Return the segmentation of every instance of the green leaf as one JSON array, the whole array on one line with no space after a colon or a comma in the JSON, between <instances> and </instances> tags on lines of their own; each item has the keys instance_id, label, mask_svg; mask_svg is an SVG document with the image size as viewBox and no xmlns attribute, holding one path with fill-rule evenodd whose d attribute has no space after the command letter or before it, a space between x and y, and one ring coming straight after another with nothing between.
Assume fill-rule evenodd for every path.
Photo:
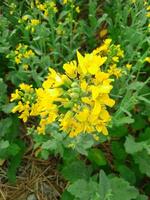
<instances>
[{"instance_id":1,"label":"green leaf","mask_svg":"<svg viewBox=\"0 0 150 200\"><path fill-rule=\"evenodd\" d=\"M15 103L9 103L7 104L2 106L2 111L6 113L7 114L11 113L12 109L15 105Z\"/></svg>"},{"instance_id":2,"label":"green leaf","mask_svg":"<svg viewBox=\"0 0 150 200\"><path fill-rule=\"evenodd\" d=\"M5 140L1 140L0 143L0 150L5 149L9 147L9 141L6 140L5 142Z\"/></svg>"},{"instance_id":3,"label":"green leaf","mask_svg":"<svg viewBox=\"0 0 150 200\"><path fill-rule=\"evenodd\" d=\"M41 151L40 154L43 159L46 160L48 159L50 153L48 152L50 151L48 151L44 149L44 150Z\"/></svg>"},{"instance_id":4,"label":"green leaf","mask_svg":"<svg viewBox=\"0 0 150 200\"><path fill-rule=\"evenodd\" d=\"M134 155L135 164L136 162L139 166L139 168L142 173L148 175L146 176L150 177L150 156L147 152L143 150L142 152L139 152L135 154Z\"/></svg>"},{"instance_id":5,"label":"green leaf","mask_svg":"<svg viewBox=\"0 0 150 200\"><path fill-rule=\"evenodd\" d=\"M7 173L9 182L14 183L16 182L16 173L19 166L21 162L23 155L25 151L25 146L24 142L23 142L19 140L17 142L16 140L16 145L18 145L20 150L16 155L11 157L10 159L10 163L9 164Z\"/></svg>"},{"instance_id":6,"label":"green leaf","mask_svg":"<svg viewBox=\"0 0 150 200\"><path fill-rule=\"evenodd\" d=\"M99 166L105 166L107 163L104 153L99 149L95 148L91 149L90 149L88 153L88 159L93 162Z\"/></svg>"},{"instance_id":7,"label":"green leaf","mask_svg":"<svg viewBox=\"0 0 150 200\"><path fill-rule=\"evenodd\" d=\"M79 179L84 179L88 180L90 175L90 173L88 169L84 163L85 162L79 161L75 161L69 164L68 162L67 166L64 167L61 172L64 177L71 182L73 182Z\"/></svg>"},{"instance_id":8,"label":"green leaf","mask_svg":"<svg viewBox=\"0 0 150 200\"><path fill-rule=\"evenodd\" d=\"M73 196L66 190L65 190L62 195L61 198L61 200L74 200L74 196Z\"/></svg>"},{"instance_id":9,"label":"green leaf","mask_svg":"<svg viewBox=\"0 0 150 200\"><path fill-rule=\"evenodd\" d=\"M139 195L136 200L148 200L148 197L145 195Z\"/></svg>"},{"instance_id":10,"label":"green leaf","mask_svg":"<svg viewBox=\"0 0 150 200\"><path fill-rule=\"evenodd\" d=\"M13 143L9 145L8 150L9 155L14 156L17 154L19 154L17 153L21 150L18 144L14 143Z\"/></svg>"},{"instance_id":11,"label":"green leaf","mask_svg":"<svg viewBox=\"0 0 150 200\"><path fill-rule=\"evenodd\" d=\"M136 177L134 171L131 170L131 169L124 165L119 165L117 168L117 169L120 173L121 177L122 177L127 181L131 183L132 185L135 184L136 180Z\"/></svg>"},{"instance_id":12,"label":"green leaf","mask_svg":"<svg viewBox=\"0 0 150 200\"><path fill-rule=\"evenodd\" d=\"M68 187L68 189L67 189L71 194L80 199L87 200L89 199L89 192L88 183L87 181L83 179L80 179L78 180Z\"/></svg>"},{"instance_id":13,"label":"green leaf","mask_svg":"<svg viewBox=\"0 0 150 200\"><path fill-rule=\"evenodd\" d=\"M119 127L114 127L109 130L110 135L113 137L122 137L126 135L127 135L128 131L128 129L124 126L117 126Z\"/></svg>"},{"instance_id":14,"label":"green leaf","mask_svg":"<svg viewBox=\"0 0 150 200\"><path fill-rule=\"evenodd\" d=\"M134 137L130 135L126 138L126 140L124 146L125 146L126 152L130 154L134 154L138 152L144 150L142 149L146 148L147 144L147 142L143 141L145 142L135 142Z\"/></svg>"},{"instance_id":15,"label":"green leaf","mask_svg":"<svg viewBox=\"0 0 150 200\"><path fill-rule=\"evenodd\" d=\"M88 183L87 181L83 179L80 179L78 180L71 185L69 186L67 190L73 195L77 198L81 199L82 200L87 200L96 199L95 196L99 196L97 190L98 192L98 184L95 182L91 180Z\"/></svg>"},{"instance_id":16,"label":"green leaf","mask_svg":"<svg viewBox=\"0 0 150 200\"><path fill-rule=\"evenodd\" d=\"M114 156L116 160L120 160L121 161L125 160L127 154L126 153L124 147L123 149L123 144L119 141L114 141L113 143L112 141L111 147L113 155Z\"/></svg>"},{"instance_id":17,"label":"green leaf","mask_svg":"<svg viewBox=\"0 0 150 200\"><path fill-rule=\"evenodd\" d=\"M138 140L141 141L150 140L150 127L148 127L143 131L145 132L141 132L139 135L139 136Z\"/></svg>"},{"instance_id":18,"label":"green leaf","mask_svg":"<svg viewBox=\"0 0 150 200\"><path fill-rule=\"evenodd\" d=\"M108 199L108 196L109 198L112 194L111 195L112 191L111 188L110 181L106 175L103 170L101 170L99 176L99 189L100 199L98 200Z\"/></svg>"},{"instance_id":19,"label":"green leaf","mask_svg":"<svg viewBox=\"0 0 150 200\"><path fill-rule=\"evenodd\" d=\"M143 119L141 115L138 115L134 116L135 121L134 122L132 125L132 128L135 130L139 130L143 129L146 125L146 123L144 119Z\"/></svg>"},{"instance_id":20,"label":"green leaf","mask_svg":"<svg viewBox=\"0 0 150 200\"><path fill-rule=\"evenodd\" d=\"M120 126L126 124L132 124L134 121L134 119L128 116L127 117L123 117L119 119L116 119L115 125Z\"/></svg>"},{"instance_id":21,"label":"green leaf","mask_svg":"<svg viewBox=\"0 0 150 200\"><path fill-rule=\"evenodd\" d=\"M49 150L56 150L57 148L57 144L55 140L49 140L45 142L44 142L42 146L42 149Z\"/></svg>"},{"instance_id":22,"label":"green leaf","mask_svg":"<svg viewBox=\"0 0 150 200\"><path fill-rule=\"evenodd\" d=\"M110 180L112 191L112 195L111 200L129 200L136 199L138 195L138 191L135 187L131 186L130 185L128 182L121 178L115 177Z\"/></svg>"},{"instance_id":23,"label":"green leaf","mask_svg":"<svg viewBox=\"0 0 150 200\"><path fill-rule=\"evenodd\" d=\"M150 100L149 100L146 98L142 96L139 96L138 99L150 105Z\"/></svg>"},{"instance_id":24,"label":"green leaf","mask_svg":"<svg viewBox=\"0 0 150 200\"><path fill-rule=\"evenodd\" d=\"M12 118L10 117L3 119L0 121L0 137L1 137L7 134L10 129L10 128L12 124Z\"/></svg>"}]
</instances>

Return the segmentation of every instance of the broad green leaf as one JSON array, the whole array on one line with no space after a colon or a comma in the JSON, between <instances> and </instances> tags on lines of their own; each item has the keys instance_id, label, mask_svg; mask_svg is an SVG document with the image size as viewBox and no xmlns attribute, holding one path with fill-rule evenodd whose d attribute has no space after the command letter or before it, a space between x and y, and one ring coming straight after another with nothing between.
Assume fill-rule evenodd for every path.
<instances>
[{"instance_id":1,"label":"broad green leaf","mask_svg":"<svg viewBox=\"0 0 150 200\"><path fill-rule=\"evenodd\" d=\"M148 127L143 131L145 132L140 132L139 136L138 141L141 141L150 140L150 127Z\"/></svg>"},{"instance_id":2,"label":"broad green leaf","mask_svg":"<svg viewBox=\"0 0 150 200\"><path fill-rule=\"evenodd\" d=\"M69 163L64 167L63 168L61 172L64 177L71 182L73 182L79 179L84 179L88 180L90 175L90 173L87 166L85 165L83 161L77 160L79 161L75 161L69 164Z\"/></svg>"},{"instance_id":3,"label":"broad green leaf","mask_svg":"<svg viewBox=\"0 0 150 200\"><path fill-rule=\"evenodd\" d=\"M111 145L112 153L116 160L120 160L121 161L125 160L125 159L127 155L124 148L123 149L123 145L121 141L113 141Z\"/></svg>"},{"instance_id":4,"label":"broad green leaf","mask_svg":"<svg viewBox=\"0 0 150 200\"><path fill-rule=\"evenodd\" d=\"M42 149L49 150L56 150L57 146L57 144L55 140L49 140L45 142L44 142L42 146Z\"/></svg>"},{"instance_id":5,"label":"broad green leaf","mask_svg":"<svg viewBox=\"0 0 150 200\"><path fill-rule=\"evenodd\" d=\"M116 126L118 127L114 127L109 130L109 134L113 137L122 137L126 135L127 135L128 131L128 129L124 126Z\"/></svg>"},{"instance_id":6,"label":"broad green leaf","mask_svg":"<svg viewBox=\"0 0 150 200\"><path fill-rule=\"evenodd\" d=\"M0 150L5 149L9 147L9 141L5 140L1 140L0 143Z\"/></svg>"},{"instance_id":7,"label":"broad green leaf","mask_svg":"<svg viewBox=\"0 0 150 200\"><path fill-rule=\"evenodd\" d=\"M7 173L8 177L8 179L11 183L15 183L16 181L16 173L19 166L21 162L23 155L25 151L25 146L24 142L23 142L19 140L17 142L16 140L16 145L18 145L20 150L15 156L11 156L9 164Z\"/></svg>"},{"instance_id":8,"label":"broad green leaf","mask_svg":"<svg viewBox=\"0 0 150 200\"><path fill-rule=\"evenodd\" d=\"M107 163L104 153L99 149L95 148L91 149L90 149L88 153L88 159L93 162L99 166L105 166Z\"/></svg>"},{"instance_id":9,"label":"broad green leaf","mask_svg":"<svg viewBox=\"0 0 150 200\"><path fill-rule=\"evenodd\" d=\"M136 175L135 177L134 168L133 170L129 168L125 165L119 165L117 168L117 169L120 173L121 177L125 179L127 181L131 183L132 185L135 184L136 180Z\"/></svg>"},{"instance_id":10,"label":"broad green leaf","mask_svg":"<svg viewBox=\"0 0 150 200\"><path fill-rule=\"evenodd\" d=\"M125 146L126 152L130 154L134 154L138 152L144 150L142 149L147 149L148 143L147 145L147 141L139 142L135 142L134 138L132 137L134 136L129 135L126 139L124 146Z\"/></svg>"},{"instance_id":11,"label":"broad green leaf","mask_svg":"<svg viewBox=\"0 0 150 200\"><path fill-rule=\"evenodd\" d=\"M50 153L48 152L50 151L48 151L44 149L44 150L41 151L40 154L43 159L46 160L48 159Z\"/></svg>"},{"instance_id":12,"label":"broad green leaf","mask_svg":"<svg viewBox=\"0 0 150 200\"><path fill-rule=\"evenodd\" d=\"M12 109L15 105L15 103L9 103L7 104L2 106L2 111L6 113L7 114L11 113Z\"/></svg>"},{"instance_id":13,"label":"broad green leaf","mask_svg":"<svg viewBox=\"0 0 150 200\"><path fill-rule=\"evenodd\" d=\"M10 117L3 119L0 121L0 137L1 137L7 134L10 129L10 128L12 124L12 118Z\"/></svg>"},{"instance_id":14,"label":"broad green leaf","mask_svg":"<svg viewBox=\"0 0 150 200\"><path fill-rule=\"evenodd\" d=\"M111 200L130 200L134 199L136 200L136 199L138 195L138 191L135 187L131 186L130 185L128 182L121 178L114 177L114 179L113 177L110 181L112 190L112 195Z\"/></svg>"},{"instance_id":15,"label":"broad green leaf","mask_svg":"<svg viewBox=\"0 0 150 200\"><path fill-rule=\"evenodd\" d=\"M19 154L17 153L21 150L18 144L14 143L11 143L8 148L8 151L9 155L14 156L17 154Z\"/></svg>"},{"instance_id":16,"label":"broad green leaf","mask_svg":"<svg viewBox=\"0 0 150 200\"><path fill-rule=\"evenodd\" d=\"M101 170L99 176L99 189L100 199L98 200L102 200L106 199L107 200L109 196L110 197L112 195L111 184L110 186L110 181L104 172L104 171Z\"/></svg>"},{"instance_id":17,"label":"broad green leaf","mask_svg":"<svg viewBox=\"0 0 150 200\"><path fill-rule=\"evenodd\" d=\"M139 130L143 129L146 125L146 123L144 119L143 119L141 115L136 115L135 117L134 115L134 120L135 120L133 124L132 123L132 128L135 130Z\"/></svg>"},{"instance_id":18,"label":"broad green leaf","mask_svg":"<svg viewBox=\"0 0 150 200\"><path fill-rule=\"evenodd\" d=\"M136 162L139 166L139 170L140 168L141 173L146 174L149 178L150 176L150 156L147 152L143 150L144 151L139 152L133 155L135 156L133 157L135 161L135 164Z\"/></svg>"},{"instance_id":19,"label":"broad green leaf","mask_svg":"<svg viewBox=\"0 0 150 200\"><path fill-rule=\"evenodd\" d=\"M98 191L98 184L95 182L91 180L88 183L87 181L83 179L80 179L78 180L71 185L69 186L67 190L73 195L77 198L81 199L82 200L88 200L95 199L95 196L99 196Z\"/></svg>"},{"instance_id":20,"label":"broad green leaf","mask_svg":"<svg viewBox=\"0 0 150 200\"><path fill-rule=\"evenodd\" d=\"M66 190L65 190L62 195L61 198L61 200L74 200L74 196L73 196Z\"/></svg>"}]
</instances>

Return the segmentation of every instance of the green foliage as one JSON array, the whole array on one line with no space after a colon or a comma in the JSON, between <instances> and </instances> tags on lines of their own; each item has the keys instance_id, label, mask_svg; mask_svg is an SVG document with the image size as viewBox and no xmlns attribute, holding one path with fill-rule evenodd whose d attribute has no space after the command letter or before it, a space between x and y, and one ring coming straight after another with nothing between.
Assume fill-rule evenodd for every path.
<instances>
[{"instance_id":1,"label":"green foliage","mask_svg":"<svg viewBox=\"0 0 150 200\"><path fill-rule=\"evenodd\" d=\"M99 183L96 182L92 180L92 177L89 181L83 180L85 179L80 179L76 181L67 188L68 192L69 192L77 198L74 199L85 199L89 200L93 199L106 200L118 200L116 199L125 200L130 200L140 198L147 198L140 195L140 197L138 191L135 187L134 187L129 184L128 182L121 178L115 177L110 178L106 176L106 175L102 170L99 175Z\"/></svg>"},{"instance_id":2,"label":"green foliage","mask_svg":"<svg viewBox=\"0 0 150 200\"><path fill-rule=\"evenodd\" d=\"M49 156L59 156L61 161L58 163L60 172L64 178L68 183L65 190L62 195L61 200L147 200L150 195L149 181L150 175L150 130L149 126L150 118L150 93L149 76L150 72L149 63L144 61L146 57L150 57L149 27L150 21L146 15L148 11L146 9L150 2L143 0L136 0L135 2L131 0L112 0L101 1L97 0L79 1L69 1L65 4L61 1L54 1L59 12L53 12L54 10L49 9L48 16L44 16L44 11L38 9L34 1L26 1L7 0L0 2L0 59L1 63L0 72L0 160L6 161L6 166L0 166L7 170L8 179L11 183L15 183L16 179L16 174L24 154L28 145L25 133L34 143L33 149L34 155L43 159L49 159ZM57 124L53 124L47 127L45 135L38 135L34 127L27 129L16 115L11 113L14 103L10 102L11 93L23 82L34 85L32 87L40 87L45 77L50 66L59 72L63 71L63 64L75 58L76 52L78 49L82 52L90 52L100 44L105 37L111 38L113 43L119 44L124 51L124 58L117 65L125 70L127 62L132 65L130 71L124 70L124 76L120 77L115 83L111 94L116 103L114 109L111 109L112 115L112 119L109 125L109 136L94 134L99 136L99 140L95 140L94 137L84 134L74 138L70 138L64 133L59 131ZM22 46L27 45L27 50L31 50L35 56L23 57L21 61L16 62L16 50L20 43ZM41 22L35 26L30 26L31 19L35 19ZM101 38L99 32L104 29L108 29L106 35ZM38 122L31 119L27 122L36 126ZM22 48L20 54L24 55L26 51ZM44 4L47 0L41 0L40 3ZM28 20L22 20L26 16Z\"/></svg>"},{"instance_id":3,"label":"green foliage","mask_svg":"<svg viewBox=\"0 0 150 200\"><path fill-rule=\"evenodd\" d=\"M103 166L107 164L107 163L104 153L99 149L93 148L89 150L88 157L89 160L95 163L99 166Z\"/></svg>"},{"instance_id":4,"label":"green foliage","mask_svg":"<svg viewBox=\"0 0 150 200\"><path fill-rule=\"evenodd\" d=\"M85 162L79 161L75 161L71 163L70 164L69 166L67 162L67 164L68 165L64 166L61 172L66 179L71 182L74 182L79 179L83 179L88 180L90 176L90 169L88 169L84 163Z\"/></svg>"}]
</instances>

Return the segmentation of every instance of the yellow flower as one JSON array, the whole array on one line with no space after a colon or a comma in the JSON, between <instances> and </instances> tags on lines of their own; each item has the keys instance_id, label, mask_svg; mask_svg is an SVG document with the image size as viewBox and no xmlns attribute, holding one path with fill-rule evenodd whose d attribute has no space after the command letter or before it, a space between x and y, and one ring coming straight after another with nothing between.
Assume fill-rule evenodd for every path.
<instances>
[{"instance_id":1,"label":"yellow flower","mask_svg":"<svg viewBox=\"0 0 150 200\"><path fill-rule=\"evenodd\" d=\"M50 68L49 69L49 73L47 79L44 81L42 86L44 87L42 88L48 89L54 86L54 87L58 87L63 84L63 81L60 75L57 73L56 72L54 69Z\"/></svg>"},{"instance_id":2,"label":"yellow flower","mask_svg":"<svg viewBox=\"0 0 150 200\"><path fill-rule=\"evenodd\" d=\"M88 108L84 108L83 110L79 112L76 116L76 118L78 121L83 122L87 121L87 120L89 116L89 109Z\"/></svg>"},{"instance_id":3,"label":"yellow flower","mask_svg":"<svg viewBox=\"0 0 150 200\"><path fill-rule=\"evenodd\" d=\"M34 56L34 52L31 50L29 50L27 51L22 55L26 58L28 58Z\"/></svg>"},{"instance_id":4,"label":"yellow flower","mask_svg":"<svg viewBox=\"0 0 150 200\"><path fill-rule=\"evenodd\" d=\"M106 36L108 32L108 30L106 29L102 29L99 34L100 38L102 38Z\"/></svg>"},{"instance_id":5,"label":"yellow flower","mask_svg":"<svg viewBox=\"0 0 150 200\"><path fill-rule=\"evenodd\" d=\"M17 106L15 106L12 110L13 114L14 113L18 111L20 113L21 113L19 117L21 119L25 122L26 122L29 116L30 106L28 101L27 100L26 104L24 104L20 101L19 101Z\"/></svg>"},{"instance_id":6,"label":"yellow flower","mask_svg":"<svg viewBox=\"0 0 150 200\"><path fill-rule=\"evenodd\" d=\"M11 112L17 112L21 115L19 116L25 123L30 116L38 117L40 121L37 127L37 131L42 134L45 134L46 126L54 122L58 122L60 130L72 137L75 137L82 133L97 134L97 132L107 135L108 134L107 127L111 119L110 114L106 108L114 106L115 102L109 95L113 87L112 84L113 80L109 77L114 74L117 78L121 76L121 68L117 68L117 63L122 56L123 58L123 52L120 47L120 45L115 45L111 44L111 39L106 39L103 44L92 52L84 55L84 56L77 52L77 61L74 60L63 65L64 74L60 74L50 67L49 72L47 77L40 88L33 89L31 85L23 84L25 83L20 84L20 93L18 89L12 96L12 101L19 100L18 105L17 104ZM23 56L24 58L33 55L32 50L28 50L28 46L21 45L16 52L17 57L20 53L20 49L24 48L25 52ZM112 59L116 63L112 65ZM105 69L110 64L109 69ZM107 60L107 57L112 58ZM49 4L46 4L47 7Z\"/></svg>"},{"instance_id":7,"label":"yellow flower","mask_svg":"<svg viewBox=\"0 0 150 200\"><path fill-rule=\"evenodd\" d=\"M44 11L45 11L46 7L44 4L38 4L37 7L39 10Z\"/></svg>"},{"instance_id":8,"label":"yellow flower","mask_svg":"<svg viewBox=\"0 0 150 200\"><path fill-rule=\"evenodd\" d=\"M113 56L115 57L112 57L112 60L115 62L119 62L119 58L117 56Z\"/></svg>"},{"instance_id":9,"label":"yellow flower","mask_svg":"<svg viewBox=\"0 0 150 200\"><path fill-rule=\"evenodd\" d=\"M23 64L23 68L24 70L28 70L29 67L28 64Z\"/></svg>"},{"instance_id":10,"label":"yellow flower","mask_svg":"<svg viewBox=\"0 0 150 200\"><path fill-rule=\"evenodd\" d=\"M38 19L31 19L31 24L32 26L36 26L41 23L40 22Z\"/></svg>"},{"instance_id":11,"label":"yellow flower","mask_svg":"<svg viewBox=\"0 0 150 200\"><path fill-rule=\"evenodd\" d=\"M18 65L19 64L21 63L21 59L19 57L15 57L15 61Z\"/></svg>"},{"instance_id":12,"label":"yellow flower","mask_svg":"<svg viewBox=\"0 0 150 200\"><path fill-rule=\"evenodd\" d=\"M148 18L150 17L150 13L149 11L146 15Z\"/></svg>"},{"instance_id":13,"label":"yellow flower","mask_svg":"<svg viewBox=\"0 0 150 200\"><path fill-rule=\"evenodd\" d=\"M24 109L24 107L21 101L20 102L19 100L18 105L15 106L12 110L13 113L16 113L18 110L18 112L22 112Z\"/></svg>"},{"instance_id":14,"label":"yellow flower","mask_svg":"<svg viewBox=\"0 0 150 200\"><path fill-rule=\"evenodd\" d=\"M96 128L98 132L102 132L104 135L108 135L108 131L104 122L103 121L99 121L99 122L96 126Z\"/></svg>"},{"instance_id":15,"label":"yellow flower","mask_svg":"<svg viewBox=\"0 0 150 200\"><path fill-rule=\"evenodd\" d=\"M28 92L32 92L33 90L32 85L24 84L26 83L21 83L19 86L21 90Z\"/></svg>"},{"instance_id":16,"label":"yellow flower","mask_svg":"<svg viewBox=\"0 0 150 200\"><path fill-rule=\"evenodd\" d=\"M109 72L110 76L113 75L117 77L117 78L121 77L122 73L122 70L116 67L118 66L115 64L113 64L113 66L112 64L108 70L108 74Z\"/></svg>"},{"instance_id":17,"label":"yellow flower","mask_svg":"<svg viewBox=\"0 0 150 200\"><path fill-rule=\"evenodd\" d=\"M80 75L86 76L88 74L94 75L100 70L100 66L101 66L106 62L107 58L108 57L102 57L93 53L89 54L85 54L84 58L78 51L77 53L78 62L79 66L78 64L79 70L77 71L81 74Z\"/></svg>"},{"instance_id":18,"label":"yellow flower","mask_svg":"<svg viewBox=\"0 0 150 200\"><path fill-rule=\"evenodd\" d=\"M132 67L132 64L127 63L126 66L126 67L129 71Z\"/></svg>"},{"instance_id":19,"label":"yellow flower","mask_svg":"<svg viewBox=\"0 0 150 200\"><path fill-rule=\"evenodd\" d=\"M150 63L150 57L146 57L144 61Z\"/></svg>"},{"instance_id":20,"label":"yellow flower","mask_svg":"<svg viewBox=\"0 0 150 200\"><path fill-rule=\"evenodd\" d=\"M22 18L23 21L27 21L29 18L29 16L28 15L24 15Z\"/></svg>"},{"instance_id":21,"label":"yellow flower","mask_svg":"<svg viewBox=\"0 0 150 200\"><path fill-rule=\"evenodd\" d=\"M64 4L67 4L68 0L62 0L63 5Z\"/></svg>"},{"instance_id":22,"label":"yellow flower","mask_svg":"<svg viewBox=\"0 0 150 200\"><path fill-rule=\"evenodd\" d=\"M9 101L19 100L21 97L19 93L19 91L20 90L16 89L14 94L13 92L11 95L11 100Z\"/></svg>"},{"instance_id":23,"label":"yellow flower","mask_svg":"<svg viewBox=\"0 0 150 200\"><path fill-rule=\"evenodd\" d=\"M80 13L80 9L78 5L75 9L77 13Z\"/></svg>"},{"instance_id":24,"label":"yellow flower","mask_svg":"<svg viewBox=\"0 0 150 200\"><path fill-rule=\"evenodd\" d=\"M71 78L76 78L77 74L77 65L76 61L72 61L72 62L67 63L63 65L63 69L64 69L66 74Z\"/></svg>"},{"instance_id":25,"label":"yellow flower","mask_svg":"<svg viewBox=\"0 0 150 200\"><path fill-rule=\"evenodd\" d=\"M145 9L148 11L150 11L150 5Z\"/></svg>"}]
</instances>

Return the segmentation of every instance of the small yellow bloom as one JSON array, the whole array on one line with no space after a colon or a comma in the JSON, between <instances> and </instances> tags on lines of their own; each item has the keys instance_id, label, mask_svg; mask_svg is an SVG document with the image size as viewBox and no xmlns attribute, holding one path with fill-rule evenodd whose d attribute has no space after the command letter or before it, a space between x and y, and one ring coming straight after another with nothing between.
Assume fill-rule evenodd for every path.
<instances>
[{"instance_id":1,"label":"small yellow bloom","mask_svg":"<svg viewBox=\"0 0 150 200\"><path fill-rule=\"evenodd\" d=\"M144 61L150 63L150 57L146 57Z\"/></svg>"},{"instance_id":2,"label":"small yellow bloom","mask_svg":"<svg viewBox=\"0 0 150 200\"><path fill-rule=\"evenodd\" d=\"M113 66L112 64L108 70L108 74L109 72L110 76L113 75L117 77L117 78L121 77L122 73L122 71L119 67L118 69L116 64L113 64Z\"/></svg>"},{"instance_id":3,"label":"small yellow bloom","mask_svg":"<svg viewBox=\"0 0 150 200\"><path fill-rule=\"evenodd\" d=\"M150 5L145 9L148 11L150 11Z\"/></svg>"},{"instance_id":4,"label":"small yellow bloom","mask_svg":"<svg viewBox=\"0 0 150 200\"><path fill-rule=\"evenodd\" d=\"M21 63L21 59L19 57L15 57L15 60L16 64L20 64Z\"/></svg>"},{"instance_id":5,"label":"small yellow bloom","mask_svg":"<svg viewBox=\"0 0 150 200\"><path fill-rule=\"evenodd\" d=\"M31 24L32 26L36 26L41 23L40 22L38 19L31 19Z\"/></svg>"},{"instance_id":6,"label":"small yellow bloom","mask_svg":"<svg viewBox=\"0 0 150 200\"><path fill-rule=\"evenodd\" d=\"M126 67L129 71L132 67L132 64L127 63L126 66Z\"/></svg>"},{"instance_id":7,"label":"small yellow bloom","mask_svg":"<svg viewBox=\"0 0 150 200\"><path fill-rule=\"evenodd\" d=\"M102 29L99 34L100 38L102 38L106 36L108 32L108 30L106 29Z\"/></svg>"},{"instance_id":8,"label":"small yellow bloom","mask_svg":"<svg viewBox=\"0 0 150 200\"><path fill-rule=\"evenodd\" d=\"M75 9L77 13L80 13L80 9L78 5Z\"/></svg>"},{"instance_id":9,"label":"small yellow bloom","mask_svg":"<svg viewBox=\"0 0 150 200\"><path fill-rule=\"evenodd\" d=\"M13 92L11 95L11 100L9 101L19 100L21 97L19 93L19 90L17 88L14 94Z\"/></svg>"},{"instance_id":10,"label":"small yellow bloom","mask_svg":"<svg viewBox=\"0 0 150 200\"><path fill-rule=\"evenodd\" d=\"M149 11L146 15L149 19L150 17L150 13Z\"/></svg>"},{"instance_id":11,"label":"small yellow bloom","mask_svg":"<svg viewBox=\"0 0 150 200\"><path fill-rule=\"evenodd\" d=\"M68 0L62 0L63 5L64 4L67 4Z\"/></svg>"},{"instance_id":12,"label":"small yellow bloom","mask_svg":"<svg viewBox=\"0 0 150 200\"><path fill-rule=\"evenodd\" d=\"M72 62L64 64L63 67L63 68L68 76L71 78L76 78L77 74L77 65L76 61L72 61Z\"/></svg>"},{"instance_id":13,"label":"small yellow bloom","mask_svg":"<svg viewBox=\"0 0 150 200\"><path fill-rule=\"evenodd\" d=\"M29 18L29 16L28 15L24 15L22 18L23 21L27 21Z\"/></svg>"},{"instance_id":14,"label":"small yellow bloom","mask_svg":"<svg viewBox=\"0 0 150 200\"><path fill-rule=\"evenodd\" d=\"M119 58L117 56L113 56L115 57L112 57L112 60L115 62L119 62Z\"/></svg>"},{"instance_id":15,"label":"small yellow bloom","mask_svg":"<svg viewBox=\"0 0 150 200\"><path fill-rule=\"evenodd\" d=\"M19 86L21 90L25 91L26 92L32 92L33 90L32 85L24 84L26 83L21 83Z\"/></svg>"}]
</instances>

